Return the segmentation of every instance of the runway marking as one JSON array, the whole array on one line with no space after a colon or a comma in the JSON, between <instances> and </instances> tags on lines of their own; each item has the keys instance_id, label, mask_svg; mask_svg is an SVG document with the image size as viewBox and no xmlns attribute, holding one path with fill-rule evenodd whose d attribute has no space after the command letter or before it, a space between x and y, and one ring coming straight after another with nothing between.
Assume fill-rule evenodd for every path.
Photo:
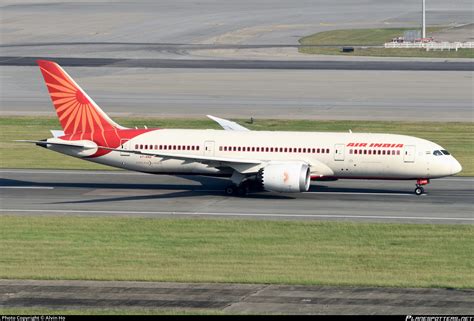
<instances>
[{"instance_id":1,"label":"runway marking","mask_svg":"<svg viewBox=\"0 0 474 321\"><path fill-rule=\"evenodd\" d=\"M55 210L9 209L1 209L1 211L6 213L10 212L29 213L60 213L83 214L132 214L155 215L189 216L231 216L254 217L265 217L288 218L337 218L360 219L371 219L394 220L434 220L457 221L474 221L474 218L452 217L427 217L405 216L394 216L360 215L342 215L336 214L332 215L308 214L293 214L253 213L238 213L198 212L162 212L140 211L130 211L94 210Z\"/></svg>"},{"instance_id":2,"label":"runway marking","mask_svg":"<svg viewBox=\"0 0 474 321\"><path fill-rule=\"evenodd\" d=\"M54 189L54 187L40 186L0 186L0 189L46 189L51 190L49 189Z\"/></svg>"},{"instance_id":3,"label":"runway marking","mask_svg":"<svg viewBox=\"0 0 474 321\"><path fill-rule=\"evenodd\" d=\"M474 177L470 177L466 176L467 177L453 177L445 178L435 179L435 180L452 181L473 181L474 179Z\"/></svg>"},{"instance_id":4,"label":"runway marking","mask_svg":"<svg viewBox=\"0 0 474 321\"><path fill-rule=\"evenodd\" d=\"M379 195L388 196L392 196L390 195L397 196L407 196L411 197L416 195L414 194L408 193L404 193L376 192L328 192L322 191L318 192L317 191L313 192L303 192L303 194L318 194L323 195L327 194L338 195L376 195L381 196Z\"/></svg>"},{"instance_id":5,"label":"runway marking","mask_svg":"<svg viewBox=\"0 0 474 321\"><path fill-rule=\"evenodd\" d=\"M43 170L31 171L25 170L27 171L11 170L0 170L0 173L9 173L32 174L58 174L79 175L145 175L148 173L133 172L115 171L111 170L110 172L102 171L96 171L98 172L93 171L71 170Z\"/></svg>"}]
</instances>

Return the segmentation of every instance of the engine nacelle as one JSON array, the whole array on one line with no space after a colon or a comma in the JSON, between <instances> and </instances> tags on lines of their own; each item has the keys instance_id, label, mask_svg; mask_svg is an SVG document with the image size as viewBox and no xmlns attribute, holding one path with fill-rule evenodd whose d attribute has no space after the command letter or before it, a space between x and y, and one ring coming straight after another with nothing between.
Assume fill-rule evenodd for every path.
<instances>
[{"instance_id":1,"label":"engine nacelle","mask_svg":"<svg viewBox=\"0 0 474 321\"><path fill-rule=\"evenodd\" d=\"M260 170L257 178L264 190L276 192L304 192L309 190L310 182L310 169L308 165L304 163L297 162L293 163L271 163Z\"/></svg>"}]
</instances>

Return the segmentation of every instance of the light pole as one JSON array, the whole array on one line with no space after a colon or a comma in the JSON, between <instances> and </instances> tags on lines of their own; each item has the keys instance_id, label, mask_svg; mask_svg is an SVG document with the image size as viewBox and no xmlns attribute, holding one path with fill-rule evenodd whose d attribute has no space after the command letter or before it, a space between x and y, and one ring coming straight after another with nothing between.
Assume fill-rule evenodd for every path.
<instances>
[{"instance_id":1,"label":"light pole","mask_svg":"<svg viewBox=\"0 0 474 321\"><path fill-rule=\"evenodd\" d=\"M426 38L426 28L425 11L425 0L422 0L422 39Z\"/></svg>"}]
</instances>

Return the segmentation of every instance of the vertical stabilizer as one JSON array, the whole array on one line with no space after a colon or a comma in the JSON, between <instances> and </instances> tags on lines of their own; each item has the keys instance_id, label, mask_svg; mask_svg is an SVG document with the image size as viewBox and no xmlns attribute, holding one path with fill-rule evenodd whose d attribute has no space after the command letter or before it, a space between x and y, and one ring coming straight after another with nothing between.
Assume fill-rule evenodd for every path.
<instances>
[{"instance_id":1,"label":"vertical stabilizer","mask_svg":"<svg viewBox=\"0 0 474 321\"><path fill-rule=\"evenodd\" d=\"M40 68L61 125L66 135L80 134L81 138L83 135L94 137L96 133L103 133L109 131L116 131L123 128L108 117L100 108L61 67L57 64L53 62L44 60L37 61Z\"/></svg>"}]
</instances>

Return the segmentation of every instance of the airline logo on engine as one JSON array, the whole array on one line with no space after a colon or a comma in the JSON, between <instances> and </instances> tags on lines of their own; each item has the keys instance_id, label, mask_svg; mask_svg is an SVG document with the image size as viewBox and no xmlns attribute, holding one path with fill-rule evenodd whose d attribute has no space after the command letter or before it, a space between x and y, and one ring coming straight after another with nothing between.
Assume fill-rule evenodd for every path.
<instances>
[{"instance_id":1,"label":"airline logo on engine","mask_svg":"<svg viewBox=\"0 0 474 321\"><path fill-rule=\"evenodd\" d=\"M349 143L348 142L347 147L369 147L378 148L376 147L385 148L403 148L404 144L383 143Z\"/></svg>"}]
</instances>

